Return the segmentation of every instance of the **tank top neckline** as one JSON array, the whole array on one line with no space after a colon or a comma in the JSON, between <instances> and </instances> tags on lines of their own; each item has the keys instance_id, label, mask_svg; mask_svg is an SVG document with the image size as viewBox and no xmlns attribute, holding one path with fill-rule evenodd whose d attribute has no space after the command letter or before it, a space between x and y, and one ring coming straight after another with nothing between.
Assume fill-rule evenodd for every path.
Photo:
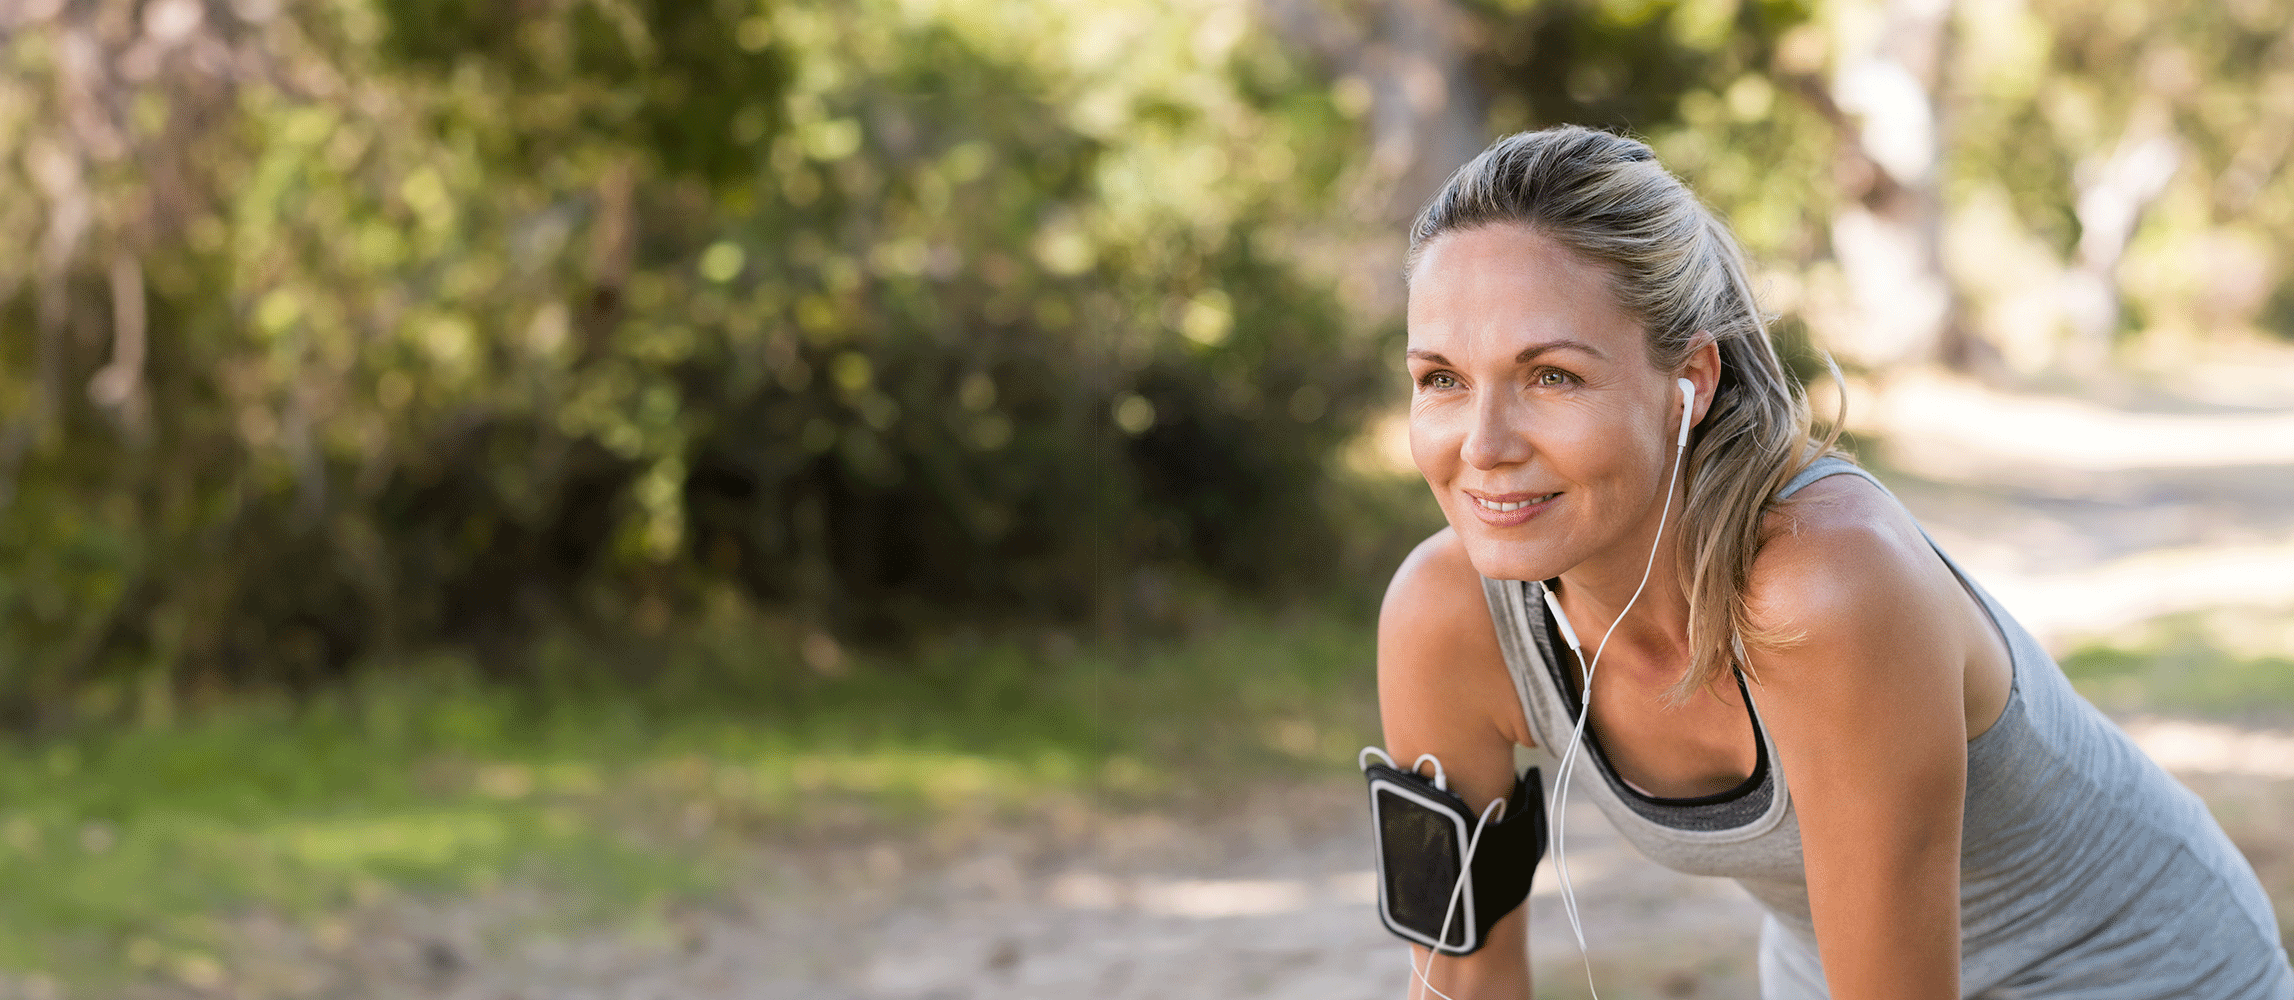
<instances>
[{"instance_id":1,"label":"tank top neckline","mask_svg":"<svg viewBox=\"0 0 2294 1000\"><path fill-rule=\"evenodd\" d=\"M1613 787L1626 796L1651 806L1676 809L1717 806L1743 799L1759 791L1768 777L1770 768L1764 734L1741 671L1735 671L1734 676L1751 725L1756 757L1753 771L1735 786L1719 792L1696 796L1662 796L1648 793L1625 778L1609 758L1602 741L1588 716L1584 736L1587 748L1596 759L1597 767ZM1581 694L1569 673L1562 665L1563 655L1545 657L1549 674L1568 717L1574 719L1582 709ZM1550 637L1559 633L1558 624L1539 594L1530 594L1529 605L1542 611L1544 635L1540 637L1559 653L1558 644L1550 644ZM1535 585L1551 590L1557 581L1542 581Z\"/></svg>"}]
</instances>

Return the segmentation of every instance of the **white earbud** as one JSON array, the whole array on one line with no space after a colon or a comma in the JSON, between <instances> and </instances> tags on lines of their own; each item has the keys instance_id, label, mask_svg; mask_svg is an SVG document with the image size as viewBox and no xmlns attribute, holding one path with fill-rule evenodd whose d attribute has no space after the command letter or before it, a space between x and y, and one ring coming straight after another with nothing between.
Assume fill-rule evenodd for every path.
<instances>
[{"instance_id":1,"label":"white earbud","mask_svg":"<svg viewBox=\"0 0 2294 1000\"><path fill-rule=\"evenodd\" d=\"M1675 380L1682 392L1682 416L1676 446L1677 448L1685 448L1691 428L1691 420L1696 392L1696 385L1690 380L1684 377Z\"/></svg>"}]
</instances>

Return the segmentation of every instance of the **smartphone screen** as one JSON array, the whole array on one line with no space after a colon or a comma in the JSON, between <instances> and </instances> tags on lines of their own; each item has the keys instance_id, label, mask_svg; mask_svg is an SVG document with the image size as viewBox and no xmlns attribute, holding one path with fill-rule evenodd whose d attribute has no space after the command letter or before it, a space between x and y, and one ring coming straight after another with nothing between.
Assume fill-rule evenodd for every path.
<instances>
[{"instance_id":1,"label":"smartphone screen","mask_svg":"<svg viewBox=\"0 0 2294 1000\"><path fill-rule=\"evenodd\" d=\"M1380 787L1374 792L1386 905L1391 919L1433 941L1442 932L1446 906L1451 900L1460 869L1457 827L1453 818L1389 787ZM1448 935L1439 938L1446 946L1463 947L1473 929L1463 909L1464 897L1459 893L1459 911L1449 922Z\"/></svg>"}]
</instances>

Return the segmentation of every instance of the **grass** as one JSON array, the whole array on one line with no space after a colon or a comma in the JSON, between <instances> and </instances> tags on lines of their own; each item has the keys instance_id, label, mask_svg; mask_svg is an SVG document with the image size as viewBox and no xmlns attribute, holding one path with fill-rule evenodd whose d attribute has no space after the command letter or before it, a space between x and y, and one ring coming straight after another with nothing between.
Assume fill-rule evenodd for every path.
<instances>
[{"instance_id":1,"label":"grass","mask_svg":"<svg viewBox=\"0 0 2294 1000\"><path fill-rule=\"evenodd\" d=\"M498 689L375 685L300 707L237 705L181 725L94 732L40 746L12 746L0 755L0 965L75 981L172 972L195 982L217 966L230 914L256 905L307 917L398 891L485 892L511 880L564 878L578 872L592 902L624 901L698 889L707 883L707 866L656 850L604 820L598 807L625 777L615 764L642 765L641 744L627 728L593 744L574 725L596 711L531 712Z\"/></svg>"},{"instance_id":2,"label":"grass","mask_svg":"<svg viewBox=\"0 0 2294 1000\"><path fill-rule=\"evenodd\" d=\"M2184 615L2160 620L2138 635L2116 641L2089 644L2061 658L2061 665L2080 692L2099 707L2114 714L2157 713L2203 717L2267 727L2294 727L2294 659L2272 652L2249 654L2226 650L2204 616Z\"/></svg>"},{"instance_id":3,"label":"grass","mask_svg":"<svg viewBox=\"0 0 2294 1000\"><path fill-rule=\"evenodd\" d=\"M726 627L668 655L650 683L609 680L581 663L598 655L563 642L546 651L556 684L515 688L477 681L469 663L449 654L369 672L370 680L293 705L253 700L168 725L94 730L36 744L0 745L0 967L94 989L154 976L201 986L226 977L233 917L260 910L310 922L399 894L472 895L513 887L545 890L573 920L625 919L713 893L737 875L744 851L776 836L894 827L952 813L1021 814L1063 798L1123 809L1284 774L1337 773L1375 732L1369 623L1347 613L1308 612L1214 620L1187 640L1147 646L1050 641L954 644L895 660L855 656L832 678L803 668L777 644Z\"/></svg>"}]
</instances>

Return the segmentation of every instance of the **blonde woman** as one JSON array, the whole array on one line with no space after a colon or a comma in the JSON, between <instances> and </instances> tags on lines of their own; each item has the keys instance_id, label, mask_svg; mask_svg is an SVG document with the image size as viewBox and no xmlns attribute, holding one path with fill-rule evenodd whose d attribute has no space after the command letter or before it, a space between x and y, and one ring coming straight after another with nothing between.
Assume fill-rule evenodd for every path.
<instances>
[{"instance_id":1,"label":"blonde woman","mask_svg":"<svg viewBox=\"0 0 2294 1000\"><path fill-rule=\"evenodd\" d=\"M1765 998L2294 998L2294 981L2270 905L2249 866L2200 803L2074 692L2042 647L1928 538L1881 484L1812 435L1806 404L1774 355L1729 232L1639 141L1566 126L1504 138L1456 173L1414 224L1409 261L1410 450L1449 521L1396 571L1379 617L1379 694L1388 748L1399 762L1433 754L1474 811L1516 788L1516 746L1533 748L1550 780L1584 719L1573 798L1592 801L1645 856L1680 871L1736 878L1766 911L1758 959ZM1475 952L1432 960L1428 985L1455 999L1530 996L1523 909L1514 909Z\"/></svg>"}]
</instances>

